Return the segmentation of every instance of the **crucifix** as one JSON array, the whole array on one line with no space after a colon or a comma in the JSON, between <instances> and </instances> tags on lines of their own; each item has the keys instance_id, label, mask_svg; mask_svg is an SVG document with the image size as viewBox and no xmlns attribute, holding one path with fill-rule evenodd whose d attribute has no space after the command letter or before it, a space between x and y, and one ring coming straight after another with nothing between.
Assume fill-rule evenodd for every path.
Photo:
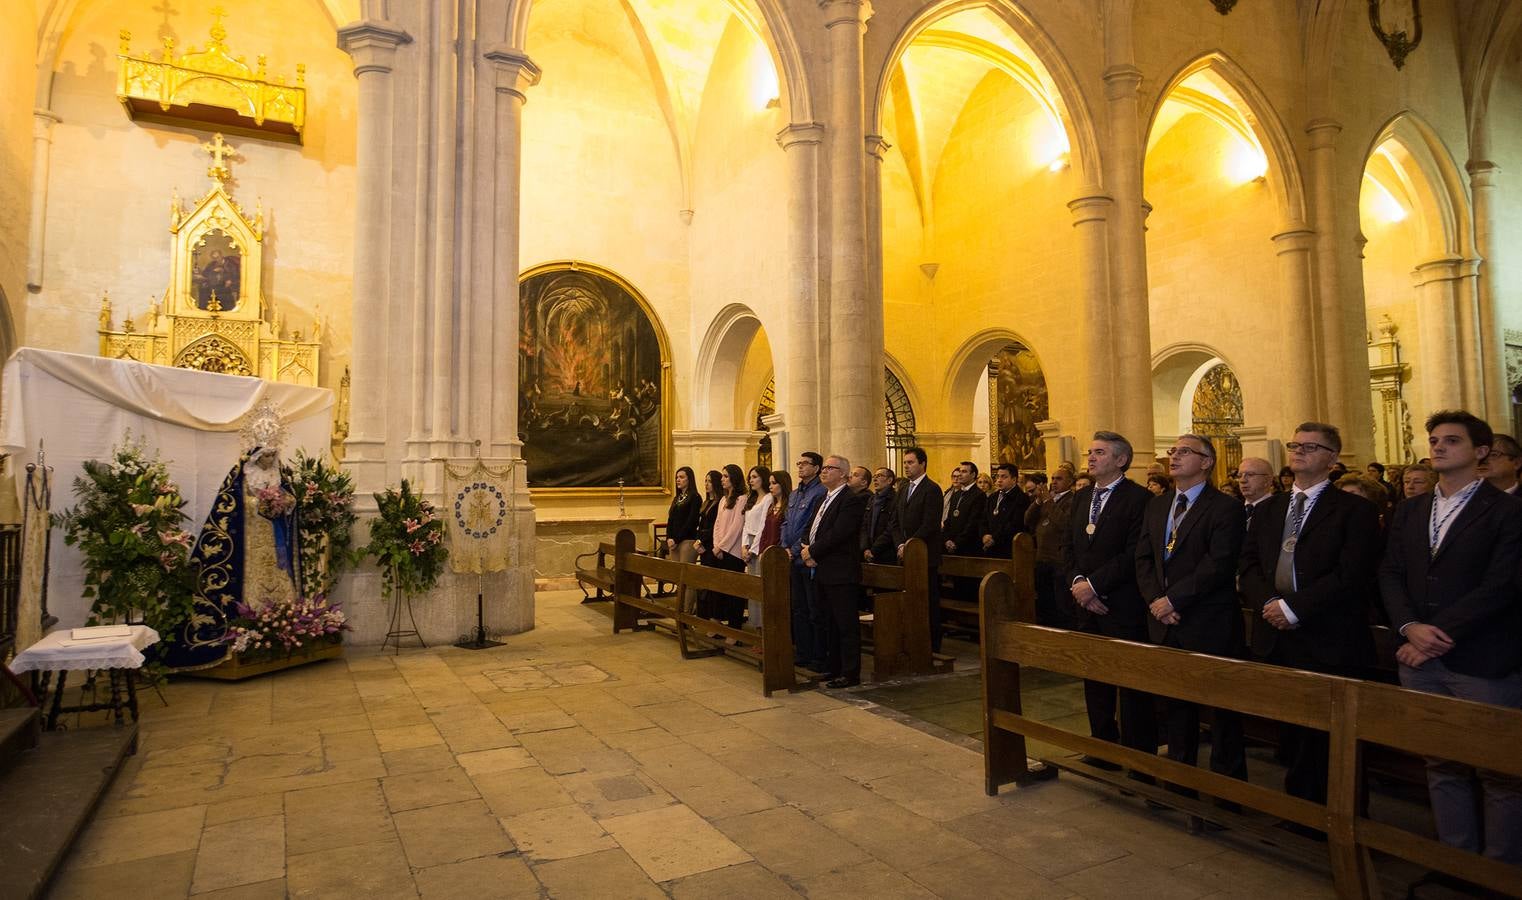
<instances>
[{"instance_id":1,"label":"crucifix","mask_svg":"<svg viewBox=\"0 0 1522 900\"><path fill-rule=\"evenodd\" d=\"M220 183L225 183L230 177L230 170L226 162L236 153L233 147L225 143L222 134L216 133L212 142L203 143L200 148L211 155L213 164L208 170L208 176Z\"/></svg>"}]
</instances>

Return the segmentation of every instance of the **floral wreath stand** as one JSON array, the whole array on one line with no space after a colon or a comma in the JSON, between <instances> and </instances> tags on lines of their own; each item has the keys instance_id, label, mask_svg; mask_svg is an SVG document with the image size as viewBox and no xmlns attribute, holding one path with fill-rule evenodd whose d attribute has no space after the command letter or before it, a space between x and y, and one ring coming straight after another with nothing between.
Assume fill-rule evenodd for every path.
<instances>
[{"instance_id":1,"label":"floral wreath stand","mask_svg":"<svg viewBox=\"0 0 1522 900\"><path fill-rule=\"evenodd\" d=\"M392 607L389 627L381 646L382 652L389 645L394 647L395 654L400 654L402 638L415 638L422 649L426 649L427 645L421 636L417 628L411 605L411 593L398 589L397 566L393 563L391 567L391 581L390 598ZM404 604L407 618L411 625L410 629L401 629L401 620Z\"/></svg>"}]
</instances>

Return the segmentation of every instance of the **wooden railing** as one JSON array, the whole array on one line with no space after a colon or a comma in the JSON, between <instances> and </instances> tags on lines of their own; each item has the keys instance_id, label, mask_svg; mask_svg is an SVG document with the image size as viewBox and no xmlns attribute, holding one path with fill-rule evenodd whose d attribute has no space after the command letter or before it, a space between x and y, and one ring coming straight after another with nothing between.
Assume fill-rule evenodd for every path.
<instances>
[{"instance_id":1,"label":"wooden railing","mask_svg":"<svg viewBox=\"0 0 1522 900\"><path fill-rule=\"evenodd\" d=\"M1504 893L1522 896L1522 868L1450 847L1411 832L1367 818L1359 812L1361 758L1367 743L1522 777L1522 712L1378 684L1030 625L1030 596L1002 573L987 575L981 586L985 728L985 788L991 796L1005 783L1021 783L1063 767L1109 782L1203 818L1253 830L1250 821L1196 800L1068 759L1044 759L1032 768L1026 757L1025 738L1036 739L1326 833L1336 887L1341 897L1378 898L1380 891L1370 851L1378 850ZM1328 801L1324 805L1045 724L1020 714L1019 673L1021 665L1096 680L1127 688L1326 731L1330 734ZM1295 843L1278 828L1257 833L1275 843Z\"/></svg>"},{"instance_id":2,"label":"wooden railing","mask_svg":"<svg viewBox=\"0 0 1522 900\"><path fill-rule=\"evenodd\" d=\"M864 564L862 568L862 586L874 591L871 637L873 648L873 677L877 680L899 676L932 674L935 670L935 661L931 653L929 618L928 549L922 540L915 538L906 542L901 565Z\"/></svg>"},{"instance_id":3,"label":"wooden railing","mask_svg":"<svg viewBox=\"0 0 1522 900\"><path fill-rule=\"evenodd\" d=\"M791 636L790 571L786 551L776 546L761 554L758 575L680 563L635 553L632 533L625 529L615 538L613 633L649 627L651 620L667 620L673 627L683 659L729 653L760 663L764 695L769 696L776 690L793 690L797 685ZM733 628L720 621L697 615L694 611L698 591L712 591L760 604L762 622L759 630ZM647 579L676 586L670 596L646 596L643 589Z\"/></svg>"},{"instance_id":4,"label":"wooden railing","mask_svg":"<svg viewBox=\"0 0 1522 900\"><path fill-rule=\"evenodd\" d=\"M973 578L979 580L993 572L1005 572L1019 584L1033 577L1035 562L1035 540L1029 533L1019 532L1013 539L1009 555L1001 557L981 557L945 555L941 558L939 575L945 577ZM944 615L969 620L972 626L978 625L979 603L940 596L939 601Z\"/></svg>"},{"instance_id":5,"label":"wooden railing","mask_svg":"<svg viewBox=\"0 0 1522 900\"><path fill-rule=\"evenodd\" d=\"M614 562L621 547L629 552L636 552L633 532L623 528L616 534L614 543L600 542L596 550L577 556L574 563L575 576L585 598L583 602L590 602L608 599L614 588ZM588 594L587 587L593 588L594 593Z\"/></svg>"}]
</instances>

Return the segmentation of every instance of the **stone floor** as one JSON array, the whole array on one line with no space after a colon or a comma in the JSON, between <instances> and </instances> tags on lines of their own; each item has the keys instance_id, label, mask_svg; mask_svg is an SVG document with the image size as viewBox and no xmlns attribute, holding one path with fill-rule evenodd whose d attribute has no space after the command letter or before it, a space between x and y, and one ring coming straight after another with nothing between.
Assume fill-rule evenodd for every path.
<instances>
[{"instance_id":1,"label":"stone floor","mask_svg":"<svg viewBox=\"0 0 1522 900\"><path fill-rule=\"evenodd\" d=\"M650 633L611 635L606 616L579 604L579 592L540 593L536 629L488 652L449 648L384 655L353 649L346 658L234 684L180 680L165 689L168 706L146 697L140 751L126 766L53 884L53 898L484 897L701 898L804 897L1309 897L1333 895L1324 869L1229 833L1189 837L1176 813L1159 814L1075 777L985 797L978 752L880 713L863 693L762 696L754 669L723 658L682 661L671 638Z\"/></svg>"}]
</instances>

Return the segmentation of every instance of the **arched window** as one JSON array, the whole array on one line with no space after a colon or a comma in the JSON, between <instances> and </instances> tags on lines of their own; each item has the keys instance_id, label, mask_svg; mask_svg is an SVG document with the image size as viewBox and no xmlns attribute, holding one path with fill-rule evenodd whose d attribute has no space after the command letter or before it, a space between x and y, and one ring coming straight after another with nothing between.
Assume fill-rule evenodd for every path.
<instances>
[{"instance_id":1,"label":"arched window","mask_svg":"<svg viewBox=\"0 0 1522 900\"><path fill-rule=\"evenodd\" d=\"M904 450L916 445L914 411L903 385L890 369L884 368L885 406L886 465L898 474L902 474L902 455Z\"/></svg>"}]
</instances>

